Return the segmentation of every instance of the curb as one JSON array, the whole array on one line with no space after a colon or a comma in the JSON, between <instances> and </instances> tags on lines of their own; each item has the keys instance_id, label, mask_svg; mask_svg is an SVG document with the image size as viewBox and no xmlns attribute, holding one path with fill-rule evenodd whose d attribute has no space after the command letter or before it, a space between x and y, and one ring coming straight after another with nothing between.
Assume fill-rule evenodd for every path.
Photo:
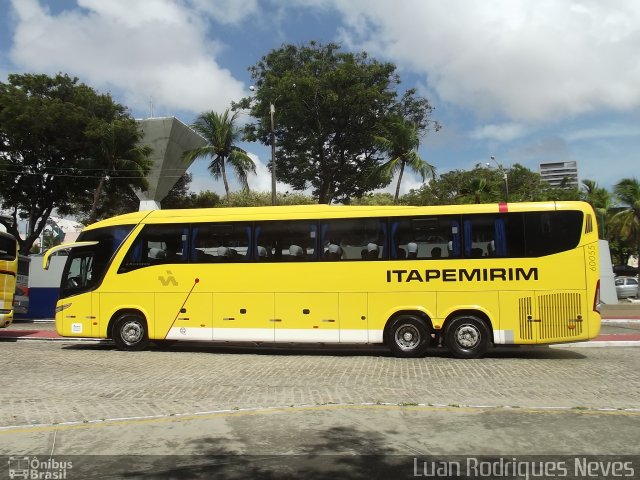
<instances>
[{"instance_id":1,"label":"curb","mask_svg":"<svg viewBox=\"0 0 640 480\"><path fill-rule=\"evenodd\" d=\"M590 341L570 343L549 344L515 345L513 346L521 347L525 346L534 347L563 348L591 348L614 347L640 347L640 340L592 340ZM0 341L15 342L29 341L34 342L42 341L47 342L61 342L99 344L110 345L114 342L109 339L103 339L68 337L52 336L23 336L19 335L13 336L2 334L11 332L4 332L0 331Z\"/></svg>"},{"instance_id":2,"label":"curb","mask_svg":"<svg viewBox=\"0 0 640 480\"><path fill-rule=\"evenodd\" d=\"M570 343L555 344L547 345L551 348L588 348L611 347L640 347L640 340L636 341L632 340L610 341L611 340L601 341L595 340L593 341Z\"/></svg>"}]
</instances>

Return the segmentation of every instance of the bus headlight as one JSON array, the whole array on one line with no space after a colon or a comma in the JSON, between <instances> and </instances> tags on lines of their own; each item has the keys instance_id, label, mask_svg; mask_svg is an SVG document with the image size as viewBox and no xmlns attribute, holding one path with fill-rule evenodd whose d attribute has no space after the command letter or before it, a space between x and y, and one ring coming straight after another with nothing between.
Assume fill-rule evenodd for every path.
<instances>
[{"instance_id":1,"label":"bus headlight","mask_svg":"<svg viewBox=\"0 0 640 480\"><path fill-rule=\"evenodd\" d=\"M55 312L56 314L59 313L68 308L73 304L69 303L67 304L65 304L58 306L55 307Z\"/></svg>"}]
</instances>

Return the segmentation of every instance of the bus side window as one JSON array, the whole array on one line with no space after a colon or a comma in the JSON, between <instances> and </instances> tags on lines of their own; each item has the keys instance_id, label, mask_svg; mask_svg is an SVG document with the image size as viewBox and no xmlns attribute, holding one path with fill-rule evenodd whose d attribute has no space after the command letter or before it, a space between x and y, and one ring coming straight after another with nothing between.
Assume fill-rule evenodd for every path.
<instances>
[{"instance_id":1,"label":"bus side window","mask_svg":"<svg viewBox=\"0 0 640 480\"><path fill-rule=\"evenodd\" d=\"M459 244L458 223L457 217L447 216L438 217L411 217L392 219L391 224L391 242L393 258L400 259L434 259L458 257L460 252Z\"/></svg>"},{"instance_id":2,"label":"bus side window","mask_svg":"<svg viewBox=\"0 0 640 480\"><path fill-rule=\"evenodd\" d=\"M464 254L466 258L477 258L488 257L492 248L495 252L495 228L494 224L495 218L493 215L475 215L463 218L464 242Z\"/></svg>"},{"instance_id":3,"label":"bus side window","mask_svg":"<svg viewBox=\"0 0 640 480\"><path fill-rule=\"evenodd\" d=\"M186 262L188 249L187 250L188 227L184 225L146 225L131 246L117 272L122 273L154 265L173 263L182 263Z\"/></svg>"},{"instance_id":4,"label":"bus side window","mask_svg":"<svg viewBox=\"0 0 640 480\"><path fill-rule=\"evenodd\" d=\"M324 252L323 259L328 261L345 260L379 260L387 258L386 246L387 242L387 227L385 219L373 218L357 218L353 219L330 220L320 223L321 243Z\"/></svg>"},{"instance_id":5,"label":"bus side window","mask_svg":"<svg viewBox=\"0 0 640 480\"><path fill-rule=\"evenodd\" d=\"M191 254L192 262L197 263L235 263L248 261L251 257L250 246L251 228L249 224L239 222L237 223L227 223L195 224L192 229L191 242Z\"/></svg>"},{"instance_id":6,"label":"bus side window","mask_svg":"<svg viewBox=\"0 0 640 480\"><path fill-rule=\"evenodd\" d=\"M583 213L579 211L549 211L545 212L527 212L523 214L524 220L524 229L525 255L529 257L536 257L558 253L575 248L579 243L582 231Z\"/></svg>"},{"instance_id":7,"label":"bus side window","mask_svg":"<svg viewBox=\"0 0 640 480\"><path fill-rule=\"evenodd\" d=\"M279 221L261 222L255 226L255 242L256 262L303 262L316 260L317 226L314 221L293 220L291 221Z\"/></svg>"}]
</instances>

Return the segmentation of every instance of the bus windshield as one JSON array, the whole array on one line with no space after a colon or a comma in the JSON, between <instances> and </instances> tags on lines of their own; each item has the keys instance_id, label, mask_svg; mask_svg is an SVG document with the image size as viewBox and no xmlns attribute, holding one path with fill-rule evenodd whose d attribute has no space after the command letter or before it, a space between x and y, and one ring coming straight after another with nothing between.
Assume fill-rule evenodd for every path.
<instances>
[{"instance_id":1,"label":"bus windshield","mask_svg":"<svg viewBox=\"0 0 640 480\"><path fill-rule=\"evenodd\" d=\"M109 227L85 231L78 236L77 242L90 241L96 241L96 244L72 249L66 262L61 281L60 298L64 298L94 289L99 285L113 256L135 225L121 225L113 227Z\"/></svg>"},{"instance_id":2,"label":"bus windshield","mask_svg":"<svg viewBox=\"0 0 640 480\"><path fill-rule=\"evenodd\" d=\"M17 245L15 239L11 236L0 235L0 260L4 260L15 261L17 254Z\"/></svg>"},{"instance_id":3,"label":"bus windshield","mask_svg":"<svg viewBox=\"0 0 640 480\"><path fill-rule=\"evenodd\" d=\"M18 266L18 251L16 238L6 233L0 233L0 327L5 327L11 324L13 320L13 305Z\"/></svg>"}]
</instances>

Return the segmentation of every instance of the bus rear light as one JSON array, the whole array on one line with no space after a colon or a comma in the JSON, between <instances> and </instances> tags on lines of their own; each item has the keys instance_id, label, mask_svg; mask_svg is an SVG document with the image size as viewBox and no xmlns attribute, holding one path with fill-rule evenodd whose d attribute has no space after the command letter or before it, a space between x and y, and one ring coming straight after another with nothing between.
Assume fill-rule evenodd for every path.
<instances>
[{"instance_id":1,"label":"bus rear light","mask_svg":"<svg viewBox=\"0 0 640 480\"><path fill-rule=\"evenodd\" d=\"M593 310L599 313L601 312L601 306L602 304L600 300L600 279L598 279L596 285L593 304Z\"/></svg>"},{"instance_id":2,"label":"bus rear light","mask_svg":"<svg viewBox=\"0 0 640 480\"><path fill-rule=\"evenodd\" d=\"M64 304L59 306L56 306L55 311L56 314L59 313L68 308L73 304L69 303L68 304Z\"/></svg>"}]
</instances>

